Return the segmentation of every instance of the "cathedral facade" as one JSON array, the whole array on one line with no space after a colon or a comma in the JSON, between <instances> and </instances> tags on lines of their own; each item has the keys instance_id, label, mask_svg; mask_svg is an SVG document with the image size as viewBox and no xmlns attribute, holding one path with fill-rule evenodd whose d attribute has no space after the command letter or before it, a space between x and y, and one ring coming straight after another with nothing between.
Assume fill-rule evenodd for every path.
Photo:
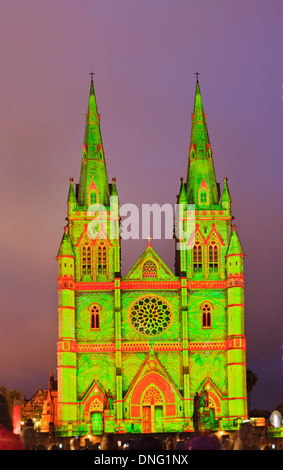
<instances>
[{"instance_id":1,"label":"cathedral facade","mask_svg":"<svg viewBox=\"0 0 283 470\"><path fill-rule=\"evenodd\" d=\"M244 280L243 269L244 253L235 228L231 226L231 200L226 177L221 191L216 179L213 158L199 84L197 78L189 151L187 178L181 180L178 202L184 209L183 214L174 222L184 227L194 218L194 228L191 238L181 237L176 243L174 274L156 252L149 240L145 250L124 278L121 274L121 263L119 201L115 179L108 181L93 79L91 82L79 183L75 185L71 178L67 204L67 223L57 256L58 264L58 339L57 346L58 368L58 398L57 433L61 435L98 435L104 432L126 433L149 433L191 431L197 427L213 429L236 429L240 422L247 418L246 370L246 342L244 332ZM99 217L99 207L104 207L103 217Z\"/></svg>"}]
</instances>

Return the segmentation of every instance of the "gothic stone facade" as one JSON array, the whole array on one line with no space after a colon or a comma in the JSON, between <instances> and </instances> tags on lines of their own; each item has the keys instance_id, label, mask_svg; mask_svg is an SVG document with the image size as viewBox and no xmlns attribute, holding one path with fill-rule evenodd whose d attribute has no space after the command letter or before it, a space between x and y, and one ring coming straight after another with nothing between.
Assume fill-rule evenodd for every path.
<instances>
[{"instance_id":1,"label":"gothic stone facade","mask_svg":"<svg viewBox=\"0 0 283 470\"><path fill-rule=\"evenodd\" d=\"M191 431L196 423L194 410L195 396L205 393L206 401L202 402L197 414L198 421L202 427L232 429L247 416L246 383L246 342L244 332L244 281L243 268L244 254L235 227L231 227L231 200L226 177L221 191L215 175L212 153L198 79L196 85L189 152L187 178L181 182L178 202L184 207L184 217L177 222L185 225L193 215L186 204L195 204L195 217L194 246L190 249L176 250L175 273L170 270L148 242L148 246L127 275L121 278L120 240L110 228L119 227L119 202L115 179L108 181L93 81L91 82L79 184L74 185L71 178L68 199L68 221L57 256L58 264L59 331L58 336L58 419L57 432L62 435L100 434L104 432L124 433ZM88 209L102 203L107 208L103 219L95 228L95 237L89 233L90 222L99 213ZM179 241L183 248L188 248L190 240L184 238ZM116 210L110 211L111 196Z\"/></svg>"}]
</instances>

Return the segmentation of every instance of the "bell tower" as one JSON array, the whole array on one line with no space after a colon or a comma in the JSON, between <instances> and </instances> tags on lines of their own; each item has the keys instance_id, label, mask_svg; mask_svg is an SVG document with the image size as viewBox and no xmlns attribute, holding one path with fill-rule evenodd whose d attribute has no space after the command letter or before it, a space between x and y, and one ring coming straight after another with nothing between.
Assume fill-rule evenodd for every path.
<instances>
[{"instance_id":1,"label":"bell tower","mask_svg":"<svg viewBox=\"0 0 283 470\"><path fill-rule=\"evenodd\" d=\"M197 76L193 112L191 118L191 135L186 184L182 178L178 201L183 206L184 219L177 219L177 223L183 227L185 234L194 212L195 224L193 231L186 240L180 240L181 250L176 249L176 272L187 286L187 306L188 367L191 399L202 392L208 394L210 404L217 403L213 412L213 420L219 419L224 427L228 425L229 420L245 419L247 414L246 369L246 342L244 332L244 277L243 272L244 254L235 227L231 228L232 215L231 210L231 198L228 186L228 179L224 177L222 193L216 179L213 155L198 77ZM202 416L210 416L212 407L208 408Z\"/></svg>"}]
</instances>

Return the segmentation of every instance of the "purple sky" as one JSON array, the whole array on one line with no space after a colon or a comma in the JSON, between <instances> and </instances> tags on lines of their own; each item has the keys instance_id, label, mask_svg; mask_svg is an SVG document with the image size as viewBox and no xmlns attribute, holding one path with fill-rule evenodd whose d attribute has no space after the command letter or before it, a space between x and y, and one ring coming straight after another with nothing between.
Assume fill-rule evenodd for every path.
<instances>
[{"instance_id":1,"label":"purple sky","mask_svg":"<svg viewBox=\"0 0 283 470\"><path fill-rule=\"evenodd\" d=\"M228 0L102 0L2 0L0 4L0 128L2 224L1 235L1 272L0 385L21 390L24 395L31 397L39 387L46 388L51 367L56 373L57 309L57 264L55 259L65 223L67 196L70 176L78 183L91 69L96 73L94 78L109 180L115 177L121 203L175 203L181 177L186 177L191 115L195 88L195 70L200 71L200 82L218 181L228 176L235 222L245 252L247 365L260 376L252 396L252 406L271 410L283 400L282 347L283 342L282 281L282 179L283 169L282 146L283 78L282 37L283 1ZM122 275L126 273L146 246L145 242L130 241L122 243ZM151 244L172 269L174 265L174 243L156 240Z\"/></svg>"}]
</instances>

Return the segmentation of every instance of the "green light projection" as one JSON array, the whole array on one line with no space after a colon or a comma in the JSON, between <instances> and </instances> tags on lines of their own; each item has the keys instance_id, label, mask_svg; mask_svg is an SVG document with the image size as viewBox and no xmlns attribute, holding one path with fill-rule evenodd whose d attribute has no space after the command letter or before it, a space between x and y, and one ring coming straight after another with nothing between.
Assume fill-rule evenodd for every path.
<instances>
[{"instance_id":1,"label":"green light projection","mask_svg":"<svg viewBox=\"0 0 283 470\"><path fill-rule=\"evenodd\" d=\"M172 319L172 314L170 306L161 299L155 296L147 296L137 300L132 306L130 310L130 321L134 329L139 333L146 336L156 336L162 334L168 327Z\"/></svg>"},{"instance_id":2,"label":"green light projection","mask_svg":"<svg viewBox=\"0 0 283 470\"><path fill-rule=\"evenodd\" d=\"M82 157L80 181L75 190L71 179L68 200L68 221L57 256L58 262L58 411L56 431L59 435L70 435L100 434L104 432L160 432L193 431L194 396L204 388L209 398L207 406L200 409L198 416L200 427L214 429L236 429L240 422L247 417L246 394L246 342L244 334L244 283L243 266L244 254L235 227L231 233L231 200L226 177L224 182L222 194L216 182L212 153L198 80L196 86L187 181L182 180L179 198L183 205L196 204L196 250L176 251L176 274L172 272L149 244L126 276L121 277L120 240L111 240L109 227L114 223L108 211L106 221L100 228L98 240L89 238L87 229L91 218L88 214L88 205L94 201L109 206L110 194L118 196L115 180L108 184L100 127L100 122L92 80ZM184 220L175 221L179 226L189 220L190 214L186 212ZM209 321L203 321L203 314L209 312ZM94 311L96 315L94 322L91 316Z\"/></svg>"}]
</instances>

